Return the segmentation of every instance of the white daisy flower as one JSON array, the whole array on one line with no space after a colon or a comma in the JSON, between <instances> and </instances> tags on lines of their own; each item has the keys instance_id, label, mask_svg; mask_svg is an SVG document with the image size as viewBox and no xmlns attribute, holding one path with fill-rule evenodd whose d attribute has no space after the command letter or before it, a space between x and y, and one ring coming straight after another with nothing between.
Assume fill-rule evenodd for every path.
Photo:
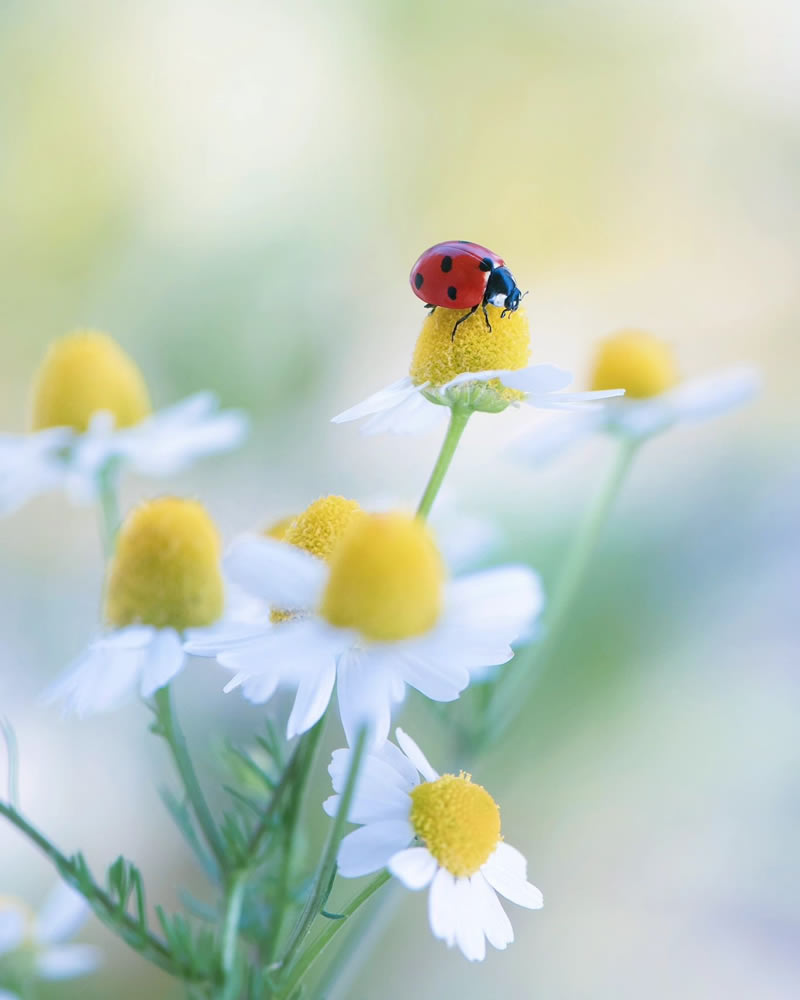
<instances>
[{"instance_id":1,"label":"white daisy flower","mask_svg":"<svg viewBox=\"0 0 800 1000\"><path fill-rule=\"evenodd\" d=\"M431 931L450 947L456 944L469 961L481 961L485 958L486 941L501 951L514 940L511 924L497 894L530 910L543 907L542 893L527 880L527 862L522 854L502 839L499 808L484 787L473 783L468 773L438 775L412 738L398 728L395 733L400 749L388 741L365 757L357 781L348 819L362 826L342 839L338 857L338 871L344 877L360 877L386 868L410 890L429 889L428 910ZM352 750L335 750L329 769L335 794L325 801L324 810L333 817L337 811L349 770Z\"/></svg>"},{"instance_id":2,"label":"white daisy flower","mask_svg":"<svg viewBox=\"0 0 800 1000\"><path fill-rule=\"evenodd\" d=\"M247 700L265 703L280 686L297 692L287 727L288 738L307 730L322 717L336 683L341 717L348 740L353 740L361 725L368 724L375 745L387 738L392 705L403 698L407 684L436 701L453 701L469 683L474 670L507 662L513 654L510 644L527 629L543 604L539 577L525 566L504 567L446 582L443 563L425 523L407 514L366 514L355 507L347 523L326 534L322 526L306 525L308 537L339 538L322 559L306 548L267 537L245 537L232 544L223 564L232 581L278 610L260 636L217 635L201 640L192 637L185 648L194 653L213 656L234 674L225 691L241 686Z\"/></svg>"},{"instance_id":3,"label":"white daisy flower","mask_svg":"<svg viewBox=\"0 0 800 1000\"><path fill-rule=\"evenodd\" d=\"M33 393L31 434L0 436L0 513L9 513L34 495L61 487L77 502L91 502L96 498L101 473L127 467L146 476L160 477L177 473L200 457L235 448L247 433L247 419L238 411L219 411L215 396L202 392L153 415L147 389L139 369L108 335L93 331L82 331L68 335L52 344L35 378Z\"/></svg>"},{"instance_id":4,"label":"white daisy flower","mask_svg":"<svg viewBox=\"0 0 800 1000\"><path fill-rule=\"evenodd\" d=\"M123 523L109 571L105 600L106 631L90 644L47 693L47 700L62 702L66 710L81 717L107 711L137 696L148 700L179 673L185 662L183 644L186 637L209 640L219 629L224 636L261 634L264 626L253 616L251 603L228 592L227 601L220 569L220 544L215 526L200 504L175 498L163 498L141 505Z\"/></svg>"},{"instance_id":5,"label":"white daisy flower","mask_svg":"<svg viewBox=\"0 0 800 1000\"><path fill-rule=\"evenodd\" d=\"M0 980L5 959L19 956L25 961L30 963L37 978L47 980L71 979L94 971L100 964L100 951L93 946L67 943L84 924L90 912L89 906L81 895L63 882L59 882L53 888L37 914L32 913L22 901L0 896ZM0 989L0 998L19 1000L17 993Z\"/></svg>"},{"instance_id":6,"label":"white daisy flower","mask_svg":"<svg viewBox=\"0 0 800 1000\"><path fill-rule=\"evenodd\" d=\"M608 400L592 410L551 421L515 443L513 450L521 459L536 463L547 461L593 433L604 432L638 440L662 432L677 424L695 422L726 413L750 401L759 389L760 377L753 367L741 366L700 378L681 380L673 356L667 345L648 334L638 331L625 331L609 338L601 343L595 360L591 383L595 389L612 383L625 386L625 398Z\"/></svg>"},{"instance_id":7,"label":"white daisy flower","mask_svg":"<svg viewBox=\"0 0 800 1000\"><path fill-rule=\"evenodd\" d=\"M468 311L438 308L426 318L416 346L409 374L333 418L333 422L340 423L367 418L361 430L368 434L388 432L412 434L424 431L446 418L449 408L458 406L470 411L499 412L523 401L535 407L557 409L580 407L595 400L623 394L621 389L568 393L563 391L572 381L571 373L550 364L529 365L530 337L527 316L522 308L501 319L500 307L488 306L493 332L487 332L483 317L476 313L464 319L453 337L454 319Z\"/></svg>"}]
</instances>

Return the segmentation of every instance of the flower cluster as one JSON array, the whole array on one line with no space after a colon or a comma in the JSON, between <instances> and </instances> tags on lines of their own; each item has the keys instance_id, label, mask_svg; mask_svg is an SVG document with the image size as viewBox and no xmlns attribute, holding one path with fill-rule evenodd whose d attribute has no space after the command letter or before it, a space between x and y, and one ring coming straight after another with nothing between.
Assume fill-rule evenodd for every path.
<instances>
[{"instance_id":1,"label":"flower cluster","mask_svg":"<svg viewBox=\"0 0 800 1000\"><path fill-rule=\"evenodd\" d=\"M451 514L428 519L468 419L525 404L563 412L515 451L539 462L590 432L605 431L619 438L625 461L595 510L607 513L636 445L676 423L713 415L747 400L757 387L755 374L745 369L703 381L681 381L669 349L648 334L624 331L601 343L587 388L569 393L572 375L551 364L532 364L529 322L517 289L513 301L484 300L482 311L433 307L423 324L407 375L334 419L335 423L365 418L364 432L416 433L449 416L447 435L417 510L323 494L298 513L224 543L208 511L196 500L167 495L144 501L119 520L116 513L117 473L125 467L152 477L172 474L197 457L234 447L247 429L241 413L218 410L214 397L203 393L153 415L145 380L131 359L107 335L84 330L54 343L34 379L30 434L0 438L0 509L8 512L43 490L62 488L75 499L98 500L105 519L107 558L101 622L86 648L50 687L46 698L77 717L106 712L139 697L153 713L152 731L164 739L173 757L183 796L168 801L177 823L214 885L218 903L202 917L219 925L213 935L181 915L159 914L163 937L149 926L141 874L121 857L108 872L107 889L94 880L83 858L63 855L18 812L12 794L0 812L47 852L70 887L67 916L41 914L32 924L18 909L0 907L0 958L23 951L41 977L76 974L94 967L93 951L60 943L91 907L126 943L176 977L226 996L294 997L333 934L391 875L410 890L427 890L431 933L473 962L515 938L500 897L531 910L543 906L542 893L528 881L526 857L503 839L499 805L467 771L526 702L539 646L554 641L581 567L587 561L603 519L595 511L565 559L566 579L546 601L539 575L523 561L464 572L453 551L484 557ZM234 807L218 819L205 798L172 702L172 681L194 656L217 661L220 694L237 691L270 719L265 737L228 753ZM335 697L346 746L333 752L329 770L334 792L323 804L333 823L310 874L295 871L303 798L330 703ZM454 768L440 775L402 728L388 735L410 692L460 738ZM373 877L365 889L334 914L327 901L341 878Z\"/></svg>"}]
</instances>

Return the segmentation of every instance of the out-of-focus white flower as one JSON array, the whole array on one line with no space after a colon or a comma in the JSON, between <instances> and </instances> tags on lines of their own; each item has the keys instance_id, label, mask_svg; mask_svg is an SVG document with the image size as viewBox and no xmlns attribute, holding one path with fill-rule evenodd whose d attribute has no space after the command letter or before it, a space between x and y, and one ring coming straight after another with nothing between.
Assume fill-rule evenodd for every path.
<instances>
[{"instance_id":1,"label":"out-of-focus white flower","mask_svg":"<svg viewBox=\"0 0 800 1000\"><path fill-rule=\"evenodd\" d=\"M596 391L568 393L563 391L573 380L568 372L549 364L529 365L530 333L524 308L501 317L502 309L487 306L493 331L487 331L484 318L477 313L466 317L453 336L454 323L468 311L438 308L426 318L415 348L409 374L333 418L333 422L338 423L367 418L361 430L368 434L387 432L410 434L422 432L444 419L450 408L497 413L522 401L536 407L559 409L581 407L594 400L622 394L616 387Z\"/></svg>"},{"instance_id":2,"label":"out-of-focus white flower","mask_svg":"<svg viewBox=\"0 0 800 1000\"><path fill-rule=\"evenodd\" d=\"M153 415L147 388L139 369L109 336L93 331L81 331L62 338L52 344L34 380L31 433L0 436L0 513L9 513L37 494L62 487L77 503L95 500L101 474L127 467L146 476L160 477L177 473L199 457L238 447L247 433L247 419L239 411L220 411L215 396L202 392Z\"/></svg>"},{"instance_id":3,"label":"out-of-focus white flower","mask_svg":"<svg viewBox=\"0 0 800 1000\"><path fill-rule=\"evenodd\" d=\"M348 818L361 827L344 837L338 855L338 871L344 877L359 877L386 868L410 890L429 888L428 903L429 923L434 936L458 947L469 961L484 960L486 941L501 951L514 939L512 927L497 894L530 909L542 908L542 893L527 880L527 862L522 854L502 839L499 807L483 787L472 782L469 773L438 775L412 738L400 729L395 730L399 748L388 741L365 757L357 780ZM337 812L350 767L352 750L335 750L329 769L335 794L324 802L325 811L332 816Z\"/></svg>"},{"instance_id":4,"label":"out-of-focus white flower","mask_svg":"<svg viewBox=\"0 0 800 1000\"><path fill-rule=\"evenodd\" d=\"M287 728L288 737L304 732L320 720L336 683L341 717L348 739L353 739L362 724L368 724L375 745L383 741L388 733L392 705L403 698L407 683L435 701L455 700L478 668L507 662L513 654L510 644L527 629L543 603L539 579L528 567L504 567L446 582L442 560L424 522L405 514L376 515L356 512L329 553L330 564L294 544L264 537L245 537L234 543L224 561L226 573L240 586L272 606L274 623L257 637L236 635L189 639L186 649L200 655L216 655L220 663L235 673L225 690L241 686L248 701L266 702L280 686L297 692Z\"/></svg>"},{"instance_id":5,"label":"out-of-focus white flower","mask_svg":"<svg viewBox=\"0 0 800 1000\"><path fill-rule=\"evenodd\" d=\"M33 914L25 904L15 899L0 896L0 977L4 958L21 953L31 962L36 977L45 980L57 980L74 978L94 971L100 965L100 951L93 946L68 943L84 924L90 912L88 905L82 895L60 881L53 888L37 914ZM0 990L0 998L19 999L14 992Z\"/></svg>"},{"instance_id":6,"label":"out-of-focus white flower","mask_svg":"<svg viewBox=\"0 0 800 1000\"><path fill-rule=\"evenodd\" d=\"M758 372L750 366L740 366L703 377L681 380L671 352L665 344L650 335L637 331L625 331L601 343L595 362L591 383L593 387L601 387L613 382L627 389L624 398L608 399L593 409L552 420L516 441L511 450L518 457L533 463L544 462L562 453L581 440L594 433L604 432L637 440L662 432L677 424L696 422L726 413L750 401L758 391L761 382Z\"/></svg>"},{"instance_id":7,"label":"out-of-focus white flower","mask_svg":"<svg viewBox=\"0 0 800 1000\"><path fill-rule=\"evenodd\" d=\"M184 637L208 641L219 631L226 637L260 634L263 629L248 597L225 590L219 565L220 547L216 527L200 504L175 498L161 498L138 507L123 524L109 571L104 611L109 628L91 644L48 690L47 700L63 702L66 710L81 717L109 710L138 695L146 699L171 681L184 666Z\"/></svg>"}]
</instances>

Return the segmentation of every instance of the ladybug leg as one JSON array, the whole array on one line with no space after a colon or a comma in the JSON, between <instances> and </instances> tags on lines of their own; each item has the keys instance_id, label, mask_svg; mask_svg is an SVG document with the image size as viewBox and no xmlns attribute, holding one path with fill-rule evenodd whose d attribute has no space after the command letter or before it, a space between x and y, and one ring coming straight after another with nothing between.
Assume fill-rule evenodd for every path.
<instances>
[{"instance_id":1,"label":"ladybug leg","mask_svg":"<svg viewBox=\"0 0 800 1000\"><path fill-rule=\"evenodd\" d=\"M462 323L475 313L479 305L476 305L471 309L455 323L451 335L451 341L454 340L457 328Z\"/></svg>"},{"instance_id":2,"label":"ladybug leg","mask_svg":"<svg viewBox=\"0 0 800 1000\"><path fill-rule=\"evenodd\" d=\"M437 307L438 306L431 304L427 303L423 306L430 311L429 315L433 315Z\"/></svg>"},{"instance_id":3,"label":"ladybug leg","mask_svg":"<svg viewBox=\"0 0 800 1000\"><path fill-rule=\"evenodd\" d=\"M490 323L486 307L485 301L481 303L483 313L488 330L491 334L492 330L491 323Z\"/></svg>"}]
</instances>

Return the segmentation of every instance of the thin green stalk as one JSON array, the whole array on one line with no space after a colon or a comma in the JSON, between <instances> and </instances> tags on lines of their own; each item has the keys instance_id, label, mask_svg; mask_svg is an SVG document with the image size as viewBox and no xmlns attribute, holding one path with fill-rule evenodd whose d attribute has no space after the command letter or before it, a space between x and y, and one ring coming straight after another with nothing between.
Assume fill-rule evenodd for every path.
<instances>
[{"instance_id":1,"label":"thin green stalk","mask_svg":"<svg viewBox=\"0 0 800 1000\"><path fill-rule=\"evenodd\" d=\"M429 515L433 504L441 486L454 454L471 414L473 410L460 407L452 407L448 429L440 451L417 511L418 516L425 518Z\"/></svg>"},{"instance_id":2,"label":"thin green stalk","mask_svg":"<svg viewBox=\"0 0 800 1000\"><path fill-rule=\"evenodd\" d=\"M361 728L352 751L349 769L346 781L322 859L316 873L311 891L303 911L291 935L280 963L282 969L290 968L299 949L324 903L335 875L338 850L344 833L359 771L366 747L367 733L366 727ZM289 991L283 990L283 995L289 995Z\"/></svg>"},{"instance_id":3,"label":"thin green stalk","mask_svg":"<svg viewBox=\"0 0 800 1000\"><path fill-rule=\"evenodd\" d=\"M117 487L118 471L116 462L112 460L105 465L98 474L98 487L101 523L100 528L105 558L108 563L114 552L117 535L121 521L119 508Z\"/></svg>"},{"instance_id":4,"label":"thin green stalk","mask_svg":"<svg viewBox=\"0 0 800 1000\"><path fill-rule=\"evenodd\" d=\"M226 849L197 778L185 740L173 708L170 686L166 685L156 692L154 699L157 722L156 731L163 736L169 747L179 776L200 828L216 860L221 872L225 872L228 862Z\"/></svg>"},{"instance_id":5,"label":"thin green stalk","mask_svg":"<svg viewBox=\"0 0 800 1000\"><path fill-rule=\"evenodd\" d=\"M515 657L498 682L490 709L490 731L499 734L503 732L526 702L531 690L538 680L542 667L558 639L596 547L641 441L624 437L618 442L615 458L606 480L588 509L571 542L543 617L544 635L540 641L532 644Z\"/></svg>"},{"instance_id":6,"label":"thin green stalk","mask_svg":"<svg viewBox=\"0 0 800 1000\"><path fill-rule=\"evenodd\" d=\"M238 871L231 877L228 889L222 939L222 969L226 984L226 988L223 995L227 1000L231 974L233 970L235 961L239 926L246 887L247 871Z\"/></svg>"},{"instance_id":7,"label":"thin green stalk","mask_svg":"<svg viewBox=\"0 0 800 1000\"><path fill-rule=\"evenodd\" d=\"M201 979L194 971L176 962L167 944L142 926L139 919L129 914L88 876L85 864L80 864L80 858L68 858L11 805L0 801L0 815L4 817L31 842L45 854L65 881L83 895L101 921L111 930L115 932L134 950L152 963L173 976L187 982Z\"/></svg>"},{"instance_id":8,"label":"thin green stalk","mask_svg":"<svg viewBox=\"0 0 800 1000\"><path fill-rule=\"evenodd\" d=\"M350 917L380 888L390 879L390 873L385 869L372 879L363 890L352 899L341 911L340 919L330 920L328 924L295 963L288 973L284 990L284 996L291 996L292 992L299 984L302 978L337 933L347 922Z\"/></svg>"},{"instance_id":9,"label":"thin green stalk","mask_svg":"<svg viewBox=\"0 0 800 1000\"><path fill-rule=\"evenodd\" d=\"M19 808L19 761L18 746L15 732L9 720L0 718L0 732L5 743L7 756L7 792L10 803L15 809Z\"/></svg>"},{"instance_id":10,"label":"thin green stalk","mask_svg":"<svg viewBox=\"0 0 800 1000\"><path fill-rule=\"evenodd\" d=\"M278 882L273 903L275 918L271 927L265 957L266 964L270 964L274 958L281 939L287 915L290 909L288 904L293 866L295 845L297 841L296 833L308 779L323 728L325 715L315 726L301 737L302 751L296 777L291 786L291 798L284 816L284 822L281 832L283 840L282 847L282 857L278 875Z\"/></svg>"}]
</instances>

